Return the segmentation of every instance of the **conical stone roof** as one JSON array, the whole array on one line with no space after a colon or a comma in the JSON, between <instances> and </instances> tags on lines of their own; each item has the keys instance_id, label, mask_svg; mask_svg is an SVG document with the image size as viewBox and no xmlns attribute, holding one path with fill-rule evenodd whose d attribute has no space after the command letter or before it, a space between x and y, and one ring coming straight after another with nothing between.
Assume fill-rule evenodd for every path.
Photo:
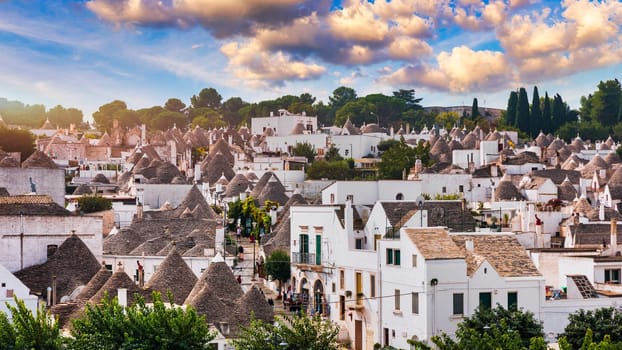
<instances>
[{"instance_id":1,"label":"conical stone roof","mask_svg":"<svg viewBox=\"0 0 622 350\"><path fill-rule=\"evenodd\" d=\"M259 195L256 200L259 206L263 206L264 202L268 200L277 202L280 206L285 205L289 198L285 193L286 191L284 187L274 174L266 184Z\"/></svg>"},{"instance_id":2,"label":"conical stone roof","mask_svg":"<svg viewBox=\"0 0 622 350\"><path fill-rule=\"evenodd\" d=\"M572 201L576 198L578 194L576 190L567 176L564 181L558 186L558 199L565 201L571 202Z\"/></svg>"},{"instance_id":3,"label":"conical stone roof","mask_svg":"<svg viewBox=\"0 0 622 350\"><path fill-rule=\"evenodd\" d=\"M106 294L111 298L118 297L118 289L123 288L127 289L127 301L129 306L135 302L135 294L146 295L145 291L138 287L134 281L127 275L121 266L115 271L101 288L89 300L90 303L100 304Z\"/></svg>"},{"instance_id":4,"label":"conical stone roof","mask_svg":"<svg viewBox=\"0 0 622 350\"><path fill-rule=\"evenodd\" d=\"M59 169L55 162L41 151L36 151L22 163L22 168L38 168L55 169Z\"/></svg>"},{"instance_id":5,"label":"conical stone roof","mask_svg":"<svg viewBox=\"0 0 622 350\"><path fill-rule=\"evenodd\" d=\"M199 278L186 299L185 303L191 304L200 292L205 288L209 289L218 299L233 300L237 299L243 295L242 289L230 268L222 259L219 261L212 261L207 268Z\"/></svg>"},{"instance_id":6,"label":"conical stone roof","mask_svg":"<svg viewBox=\"0 0 622 350\"><path fill-rule=\"evenodd\" d=\"M207 167L207 173L203 177L203 181L208 183L212 187L223 175L228 180L232 179L235 175L235 173L223 154L221 153L216 153L213 157Z\"/></svg>"},{"instance_id":7,"label":"conical stone roof","mask_svg":"<svg viewBox=\"0 0 622 350\"><path fill-rule=\"evenodd\" d=\"M244 174L238 172L232 179L227 186L225 192L225 197L229 198L239 196L239 194L245 192L249 186L250 182Z\"/></svg>"},{"instance_id":8,"label":"conical stone roof","mask_svg":"<svg viewBox=\"0 0 622 350\"><path fill-rule=\"evenodd\" d=\"M103 263L102 266L99 270L89 281L86 285L80 292L76 298L76 299L81 300L88 300L97 293L111 276L112 272L108 270Z\"/></svg>"},{"instance_id":9,"label":"conical stone roof","mask_svg":"<svg viewBox=\"0 0 622 350\"><path fill-rule=\"evenodd\" d=\"M181 306L196 283L197 279L193 272L177 251L176 249L172 249L146 284L146 288L153 291L159 291L163 296L167 295L169 291L172 293L174 302Z\"/></svg>"},{"instance_id":10,"label":"conical stone roof","mask_svg":"<svg viewBox=\"0 0 622 350\"><path fill-rule=\"evenodd\" d=\"M252 317L257 320L260 320L265 323L272 323L274 319L274 312L272 306L270 306L264 296L257 287L253 286L237 301L233 316L233 322L230 322L231 332L232 333L237 335L241 327L249 327Z\"/></svg>"}]
</instances>

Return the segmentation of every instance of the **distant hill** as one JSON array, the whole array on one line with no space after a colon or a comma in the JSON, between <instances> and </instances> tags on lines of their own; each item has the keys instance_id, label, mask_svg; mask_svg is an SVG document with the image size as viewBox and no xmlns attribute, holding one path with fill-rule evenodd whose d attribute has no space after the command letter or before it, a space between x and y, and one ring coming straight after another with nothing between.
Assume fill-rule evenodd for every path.
<instances>
[{"instance_id":1,"label":"distant hill","mask_svg":"<svg viewBox=\"0 0 622 350\"><path fill-rule=\"evenodd\" d=\"M447 106L446 107L440 106L432 106L424 107L424 111L431 112L436 114L444 112L455 112L462 116L463 114L470 115L472 106ZM495 120L499 118L504 110L497 108L481 107L480 105L479 109L480 113L485 117L490 120Z\"/></svg>"}]
</instances>

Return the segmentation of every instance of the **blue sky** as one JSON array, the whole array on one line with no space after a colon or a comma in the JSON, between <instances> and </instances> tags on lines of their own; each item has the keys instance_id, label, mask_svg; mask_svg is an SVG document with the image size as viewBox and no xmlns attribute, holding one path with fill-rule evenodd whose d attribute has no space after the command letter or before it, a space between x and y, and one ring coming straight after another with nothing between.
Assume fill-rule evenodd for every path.
<instances>
[{"instance_id":1,"label":"blue sky","mask_svg":"<svg viewBox=\"0 0 622 350\"><path fill-rule=\"evenodd\" d=\"M186 102L204 87L215 87L225 99L236 96L251 102L307 92L326 102L333 89L343 85L354 88L360 96L378 92L388 94L400 88L415 89L424 106L468 104L477 96L480 106L505 108L509 90L524 86L530 91L537 84L541 95L559 93L574 108L578 108L580 96L593 92L599 80L618 78L622 56L622 5L619 1L447 0L378 0L373 2L348 0L335 3L328 0L178 0L0 1L0 96L29 103L44 103L48 109L58 104L82 109L87 119L101 105L116 99L126 100L129 109L161 105L172 96Z\"/></svg>"}]
</instances>

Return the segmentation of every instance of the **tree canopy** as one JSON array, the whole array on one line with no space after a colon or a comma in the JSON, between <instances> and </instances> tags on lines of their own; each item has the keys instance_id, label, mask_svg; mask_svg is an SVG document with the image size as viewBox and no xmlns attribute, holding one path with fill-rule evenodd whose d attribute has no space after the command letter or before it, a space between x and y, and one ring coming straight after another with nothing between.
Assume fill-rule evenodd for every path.
<instances>
[{"instance_id":1,"label":"tree canopy","mask_svg":"<svg viewBox=\"0 0 622 350\"><path fill-rule=\"evenodd\" d=\"M379 178L384 179L402 179L403 175L408 175L409 171L414 165L417 159L421 159L424 166L431 164L429 153L430 148L429 144L422 141L415 147L410 147L402 138L398 144L392 146L383 153L381 159L382 159L378 166L379 174Z\"/></svg>"},{"instance_id":2,"label":"tree canopy","mask_svg":"<svg viewBox=\"0 0 622 350\"><path fill-rule=\"evenodd\" d=\"M33 134L29 130L12 129L0 127L0 148L7 152L21 152L21 161L26 160L35 150L35 139Z\"/></svg>"},{"instance_id":3,"label":"tree canopy","mask_svg":"<svg viewBox=\"0 0 622 350\"><path fill-rule=\"evenodd\" d=\"M312 350L338 350L340 348L336 340L339 332L339 328L329 320L322 320L319 315L309 317L302 313L289 317L277 318L275 324L265 323L259 320L253 319L248 327L242 327L242 331L238 338L231 341L237 350L274 350L278 349L295 350L299 349Z\"/></svg>"},{"instance_id":4,"label":"tree canopy","mask_svg":"<svg viewBox=\"0 0 622 350\"><path fill-rule=\"evenodd\" d=\"M93 305L87 304L85 314L81 317L73 320L71 332L73 339L70 343L70 348L78 350L115 349L205 349L207 343L214 339L215 335L209 331L208 325L204 317L198 315L192 307L168 307L163 301L159 292L152 293L153 303L148 306L142 297L137 296L137 301L133 306L121 307L116 298L111 299L106 296L100 305ZM173 300L171 295L168 300Z\"/></svg>"},{"instance_id":5,"label":"tree canopy","mask_svg":"<svg viewBox=\"0 0 622 350\"><path fill-rule=\"evenodd\" d=\"M5 313L0 312L0 348L5 349L27 350L32 349L59 350L64 348L64 340L61 334L59 326L55 318L50 316L43 305L39 305L35 315L26 306L23 300L14 297L15 305L7 304L11 317L10 321Z\"/></svg>"},{"instance_id":6,"label":"tree canopy","mask_svg":"<svg viewBox=\"0 0 622 350\"><path fill-rule=\"evenodd\" d=\"M604 340L607 334L612 342L622 342L622 329L619 324L622 324L622 314L613 307L608 307L587 311L582 309L574 313L570 314L568 318L569 322L564 331L558 338L563 338L575 349L581 348L588 328L592 334L590 339L597 342Z\"/></svg>"}]
</instances>

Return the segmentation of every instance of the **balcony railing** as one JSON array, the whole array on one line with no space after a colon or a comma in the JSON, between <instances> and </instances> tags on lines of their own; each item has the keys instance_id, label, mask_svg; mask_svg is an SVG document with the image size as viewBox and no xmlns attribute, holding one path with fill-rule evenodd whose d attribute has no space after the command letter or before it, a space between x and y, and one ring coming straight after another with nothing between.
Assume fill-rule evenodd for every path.
<instances>
[{"instance_id":1,"label":"balcony railing","mask_svg":"<svg viewBox=\"0 0 622 350\"><path fill-rule=\"evenodd\" d=\"M292 263L297 264L316 264L315 253L304 253L294 252L292 255Z\"/></svg>"},{"instance_id":2,"label":"balcony railing","mask_svg":"<svg viewBox=\"0 0 622 350\"><path fill-rule=\"evenodd\" d=\"M386 227L386 229L384 239L399 239L400 237L400 228L398 227L388 226L390 227Z\"/></svg>"}]
</instances>

